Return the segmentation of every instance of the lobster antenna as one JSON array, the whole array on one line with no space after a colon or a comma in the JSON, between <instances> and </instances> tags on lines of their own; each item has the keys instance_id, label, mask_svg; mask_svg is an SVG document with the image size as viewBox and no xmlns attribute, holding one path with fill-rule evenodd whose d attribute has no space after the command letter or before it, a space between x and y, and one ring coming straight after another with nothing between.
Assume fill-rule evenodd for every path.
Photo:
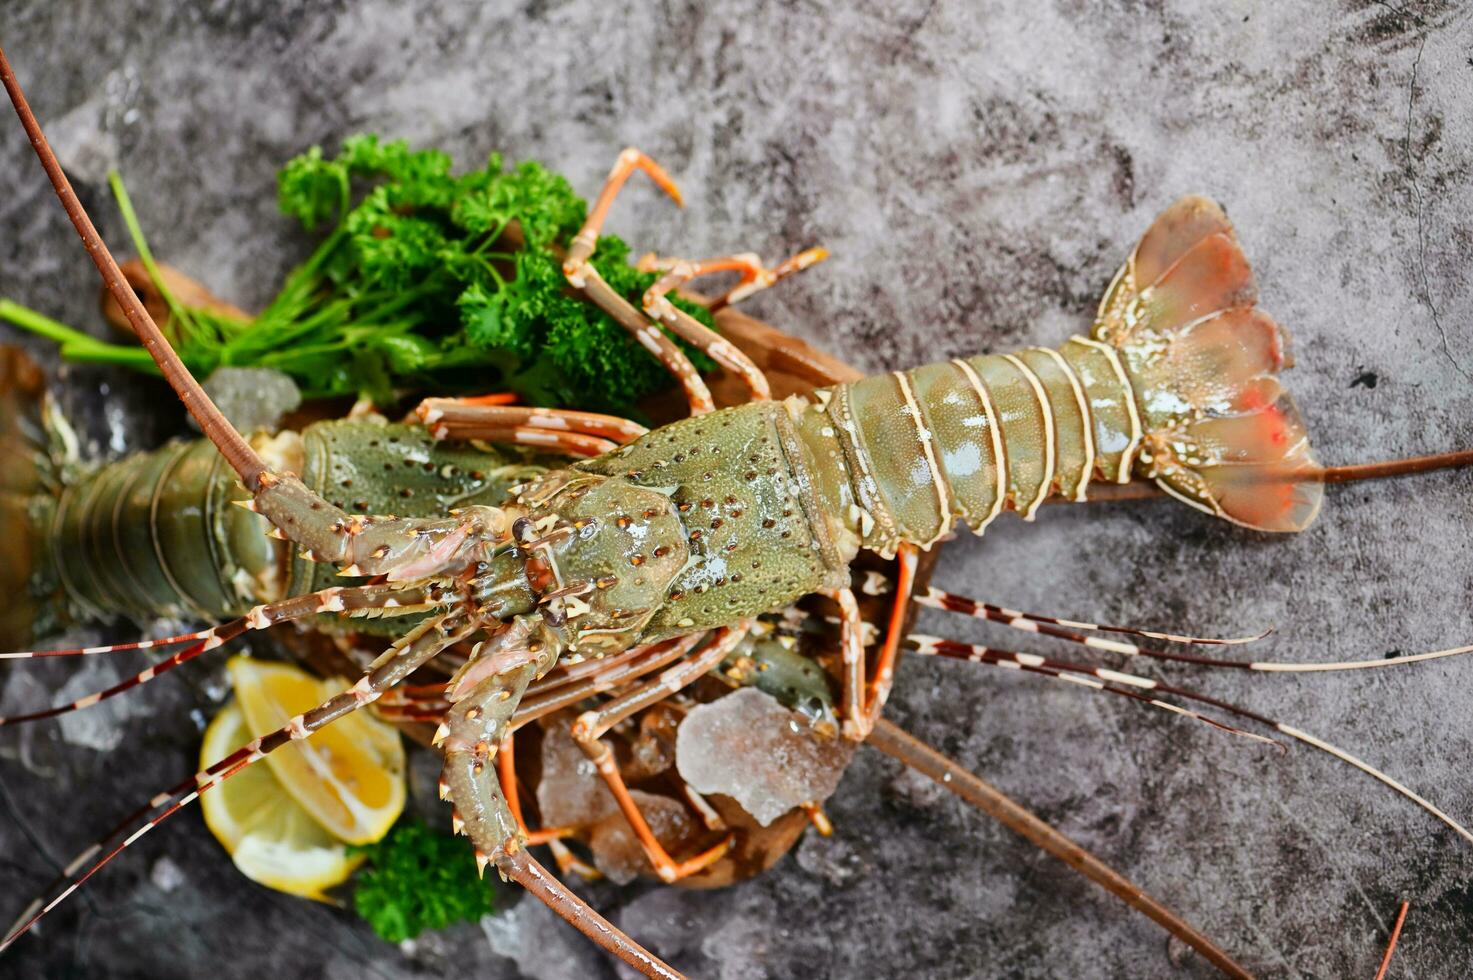
<instances>
[{"instance_id":1,"label":"lobster antenna","mask_svg":"<svg viewBox=\"0 0 1473 980\"><path fill-rule=\"evenodd\" d=\"M1207 725L1229 734L1272 745L1283 750L1284 744L1272 738L1238 728L1199 712L1140 693L1140 684L1131 679L1124 682L1136 688L1112 686L1107 680L1128 677L1108 670L1058 663L1034 655L997 650L981 646L966 647L939 638L922 635L913 635L907 638L917 645L913 651L921 655L943 657L1041 675L1090 690L1126 697L1153 708L1175 714Z\"/></svg>"},{"instance_id":2,"label":"lobster antenna","mask_svg":"<svg viewBox=\"0 0 1473 980\"><path fill-rule=\"evenodd\" d=\"M1089 631L1116 633L1191 645L1241 645L1259 641L1274 632L1271 627L1251 636L1223 638L1211 638L1152 631L1139 628L1071 620L1014 610L958 595L930 586L925 594L915 596L915 601L929 607L1003 622L1012 619ZM1034 631L1027 623L1018 623L1015 628Z\"/></svg>"},{"instance_id":3,"label":"lobster antenna","mask_svg":"<svg viewBox=\"0 0 1473 980\"><path fill-rule=\"evenodd\" d=\"M6 652L0 652L0 659L33 659L101 654L165 647L206 639L212 634L213 628L199 631L155 639L98 646L59 649Z\"/></svg>"},{"instance_id":4,"label":"lobster antenna","mask_svg":"<svg viewBox=\"0 0 1473 980\"><path fill-rule=\"evenodd\" d=\"M650 953L571 892L564 884L546 871L523 847L512 852L497 865L508 877L522 886L605 951L612 953L628 965L646 976L663 980L685 980L684 976Z\"/></svg>"},{"instance_id":5,"label":"lobster antenna","mask_svg":"<svg viewBox=\"0 0 1473 980\"><path fill-rule=\"evenodd\" d=\"M260 489L261 475L267 472L267 466L219 410L173 350L126 279L76 195L48 143L4 53L0 47L0 78L36 153L62 205L86 247L107 288L124 313L137 336L189 412L239 476L246 489L254 494Z\"/></svg>"},{"instance_id":6,"label":"lobster antenna","mask_svg":"<svg viewBox=\"0 0 1473 980\"><path fill-rule=\"evenodd\" d=\"M1448 469L1463 468L1473 466L1473 448L1420 456L1358 464L1324 467L1319 467L1316 474L1320 482L1327 484L1349 483L1422 474ZM1124 484L1101 484L1090 487L1087 501L1123 501L1154 498L1167 495L1157 484L1144 480L1133 480ZM1047 502L1064 502L1066 498L1054 496ZM1294 479L1299 479L1303 476L1296 473Z\"/></svg>"},{"instance_id":7,"label":"lobster antenna","mask_svg":"<svg viewBox=\"0 0 1473 980\"><path fill-rule=\"evenodd\" d=\"M1097 884L1155 922L1172 935L1199 952L1224 975L1241 980L1252 980L1252 975L1215 944L1163 904L1055 828L964 767L904 731L882 716L877 721L866 743L929 778Z\"/></svg>"},{"instance_id":8,"label":"lobster antenna","mask_svg":"<svg viewBox=\"0 0 1473 980\"><path fill-rule=\"evenodd\" d=\"M163 821L229 777L281 747L303 737L377 697L372 680L382 672L416 668L441 648L427 643L423 649L414 649L446 622L447 616L427 621L410 634L409 648L391 647L362 678L358 684L307 713L293 717L286 726L252 740L211 765L158 794L66 865L60 878L47 891L46 895L61 886L50 899L33 900L0 941L0 954L115 857ZM130 832L120 843L107 847L126 831ZM437 634L431 644L442 638Z\"/></svg>"},{"instance_id":9,"label":"lobster antenna","mask_svg":"<svg viewBox=\"0 0 1473 980\"><path fill-rule=\"evenodd\" d=\"M1095 678L1101 681L1111 681L1207 704L1241 717L1247 718L1328 754L1360 770L1403 796L1442 822L1472 844L1473 833L1428 800L1394 778L1346 751L1301 730L1232 703L1189 689L1163 683L1154 679L1130 673L1051 660L1036 655L994 650L983 646L927 636L912 636L918 653L986 663L993 659L1009 658L1020 667L1044 667Z\"/></svg>"},{"instance_id":10,"label":"lobster antenna","mask_svg":"<svg viewBox=\"0 0 1473 980\"><path fill-rule=\"evenodd\" d=\"M1066 620L1015 611L930 587L927 592L914 598L919 605L999 623L1011 628L1046 636L1108 652L1215 668L1227 668L1261 672L1288 673L1328 672L1376 668L1423 662L1473 653L1473 644L1411 655L1364 660L1297 663L1276 661L1235 661L1161 651L1122 641L1083 635L1051 624L1068 625L1077 629L1106 631L1154 637L1178 642L1234 644L1257 638L1209 640Z\"/></svg>"},{"instance_id":11,"label":"lobster antenna","mask_svg":"<svg viewBox=\"0 0 1473 980\"><path fill-rule=\"evenodd\" d=\"M377 609L390 599L406 606L417 606L424 597L422 590L396 590L379 585L357 588L335 587L253 608L248 615L195 634L135 644L121 644L117 647L144 647L155 644L198 641L134 675L100 691L91 693L69 703L24 714L0 717L0 727L49 718L83 709L142 685L162 674L251 630L266 629L278 623L323 613ZM13 657L66 655L75 653L108 652L116 647L99 647L81 649L7 655Z\"/></svg>"}]
</instances>

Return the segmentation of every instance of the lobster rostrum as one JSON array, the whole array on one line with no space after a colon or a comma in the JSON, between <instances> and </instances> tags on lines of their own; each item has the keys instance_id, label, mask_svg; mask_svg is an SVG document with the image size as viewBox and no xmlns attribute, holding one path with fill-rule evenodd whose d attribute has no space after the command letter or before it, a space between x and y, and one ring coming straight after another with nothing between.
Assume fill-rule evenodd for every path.
<instances>
[{"instance_id":1,"label":"lobster rostrum","mask_svg":"<svg viewBox=\"0 0 1473 980\"><path fill-rule=\"evenodd\" d=\"M880 717L902 647L1061 677L1229 727L1156 698L1157 693L1204 700L1349 761L1416 800L1472 841L1473 835L1404 787L1353 757L1293 727L1135 675L903 634L904 616L893 616L871 668L849 567L862 549L898 559L895 608L909 605L918 557L963 521L979 533L1005 509L1031 520L1049 497L1085 500L1091 482L1124 483L1138 475L1197 508L1254 529L1295 532L1315 519L1326 473L1314 462L1305 428L1276 375L1286 359L1279 327L1258 309L1251 271L1222 210L1203 198L1182 199L1154 222L1108 289L1091 332L1060 348L975 357L857 381L774 403L761 373L736 348L665 301L666 293L701 275L735 269L744 278L727 302L822 257L812 250L770 271L747 255L697 262L650 260L667 271L638 310L604 284L588 260L615 194L637 169L675 193L663 171L636 150L624 151L564 261L568 283L622 324L670 369L686 394L692 417L648 432L627 421L588 413L524 408L484 399L429 399L417 414L435 438L511 442L582 458L509 488L500 502L466 504L434 518L353 512L326 499L288 469L272 465L224 419L177 358L127 284L78 203L0 53L0 75L59 195L133 328L246 490L245 504L313 562L368 581L257 603L237 622L174 639L189 646L139 677L138 683L248 630L324 613L420 616L350 688L153 799L126 840L110 851L94 848L71 865L63 889L27 910L3 942L7 946L122 848L223 779L279 748L379 699L449 647L468 642L473 652L443 690L448 709L435 738L445 757L440 789L480 863L527 886L599 943L649 975L677 975L557 885L525 851L526 836L498 778L498 756L529 686L556 668L643 656L642 672L658 677L575 719L571 735L597 766L661 878L671 881L697 873L728 853L730 839L682 861L665 852L627 790L604 736L617 723L693 684L731 655L754 618L816 593L832 598L841 614L843 738L875 743L975 795L982 783L929 761ZM933 589L915 599L1116 653L1220 663L1083 634L1101 630L1180 642L1222 642L1052 619L990 606ZM754 402L717 411L703 381L658 322L746 381ZM1206 940L1180 925L1180 934L1230 975L1248 974ZM1097 881L1133 891L1122 879L1069 852ZM1136 891L1135 905L1165 924L1172 916Z\"/></svg>"}]
</instances>

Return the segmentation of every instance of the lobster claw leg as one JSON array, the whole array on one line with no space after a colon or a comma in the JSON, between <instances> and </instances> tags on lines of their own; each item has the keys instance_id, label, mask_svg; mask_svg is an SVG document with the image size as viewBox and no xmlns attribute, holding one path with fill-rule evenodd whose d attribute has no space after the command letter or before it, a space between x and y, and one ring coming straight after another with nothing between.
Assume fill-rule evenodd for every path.
<instances>
[{"instance_id":1,"label":"lobster claw leg","mask_svg":"<svg viewBox=\"0 0 1473 980\"><path fill-rule=\"evenodd\" d=\"M436 736L444 754L440 793L452 802L455 828L471 838L480 872L493 863L503 877L520 883L599 946L647 976L677 980L682 976L619 930L552 878L526 851L520 826L500 786L493 760L508 732L513 715L529 683L556 663L562 648L555 635L538 616L517 617L485 643L449 686L454 702Z\"/></svg>"}]
</instances>

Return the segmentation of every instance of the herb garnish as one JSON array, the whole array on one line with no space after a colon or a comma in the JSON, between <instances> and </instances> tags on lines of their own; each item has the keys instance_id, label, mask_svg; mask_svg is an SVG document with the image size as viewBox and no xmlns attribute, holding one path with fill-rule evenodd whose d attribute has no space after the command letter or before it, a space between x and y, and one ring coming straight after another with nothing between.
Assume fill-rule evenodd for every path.
<instances>
[{"instance_id":1,"label":"herb garnish","mask_svg":"<svg viewBox=\"0 0 1473 980\"><path fill-rule=\"evenodd\" d=\"M638 399L672 384L666 371L611 318L568 290L557 255L584 221L586 207L564 178L529 160L509 169L495 153L480 170L453 176L449 155L363 134L347 139L336 157L327 158L317 146L289 162L278 174L279 207L310 230L334 223L310 257L289 274L276 298L253 320L243 321L209 310L183 307L163 288L126 191L115 174L110 181L135 245L171 310L165 332L191 370L202 377L223 365L272 367L293 377L308 397L354 394L390 406L399 387L446 394L513 389L533 403L627 412ZM0 317L57 340L70 360L115 362L152 372L152 362L141 348L105 343L9 301L0 301ZM615 236L603 236L592 261L607 281L636 305L656 276L629 266L629 247ZM704 308L677 298L676 303L706 324L713 322ZM700 369L713 365L687 348Z\"/></svg>"}]
</instances>

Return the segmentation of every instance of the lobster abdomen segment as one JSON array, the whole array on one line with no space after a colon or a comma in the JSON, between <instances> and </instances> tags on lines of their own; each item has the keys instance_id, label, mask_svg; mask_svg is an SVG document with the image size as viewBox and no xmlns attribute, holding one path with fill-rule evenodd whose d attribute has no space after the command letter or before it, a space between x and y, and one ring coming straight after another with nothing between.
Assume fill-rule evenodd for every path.
<instances>
[{"instance_id":1,"label":"lobster abdomen segment","mask_svg":"<svg viewBox=\"0 0 1473 980\"><path fill-rule=\"evenodd\" d=\"M1314 519L1320 496L1320 473L1298 414L1276 375L1286 365L1280 328L1256 307L1256 291L1250 267L1220 207L1202 198L1183 198L1157 219L1105 293L1090 337L1074 336L1058 351L1036 348L1014 354L986 355L865 379L818 393L816 404L792 406L799 427L815 458L834 462L820 481L832 512L862 545L889 556L903 542L929 547L961 519L979 532L1005 508L1030 519L1053 493L1083 501L1090 479L1125 482L1135 475L1156 481L1165 491L1201 509L1252 528L1297 531Z\"/></svg>"},{"instance_id":2,"label":"lobster abdomen segment","mask_svg":"<svg viewBox=\"0 0 1473 980\"><path fill-rule=\"evenodd\" d=\"M984 355L866 379L833 389L799 416L799 426L817 458L835 458L840 464L828 480L831 499L852 501L838 510L865 547L890 555L902 541L929 547L960 519L979 532L1006 508L1031 519L1042 502L1057 492L1080 500L1091 477L1119 473L1132 444L1139 445L1139 425L1131 432L1129 382L1109 368L1109 358L1088 345L1063 352L1035 349L1016 355Z\"/></svg>"}]
</instances>

